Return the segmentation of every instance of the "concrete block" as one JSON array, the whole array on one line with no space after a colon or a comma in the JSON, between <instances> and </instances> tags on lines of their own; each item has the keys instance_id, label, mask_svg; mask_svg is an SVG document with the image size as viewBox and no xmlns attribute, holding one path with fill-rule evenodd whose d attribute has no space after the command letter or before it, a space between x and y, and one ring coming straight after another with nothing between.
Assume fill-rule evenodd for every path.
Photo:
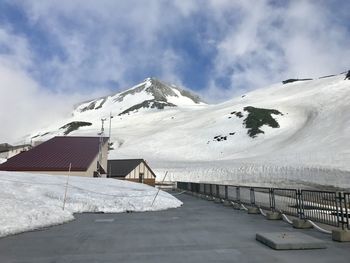
<instances>
[{"instance_id":1,"label":"concrete block","mask_svg":"<svg viewBox=\"0 0 350 263\"><path fill-rule=\"evenodd\" d=\"M202 194L198 194L198 196L196 197L200 198L204 198L204 195Z\"/></svg>"},{"instance_id":2,"label":"concrete block","mask_svg":"<svg viewBox=\"0 0 350 263\"><path fill-rule=\"evenodd\" d=\"M260 214L260 211L258 207L248 207L248 214Z\"/></svg>"},{"instance_id":3,"label":"concrete block","mask_svg":"<svg viewBox=\"0 0 350 263\"><path fill-rule=\"evenodd\" d=\"M311 249L319 249L326 248L326 243L323 241L305 234L296 232L279 232L275 233L256 233L256 240L276 250L290 250Z\"/></svg>"},{"instance_id":4,"label":"concrete block","mask_svg":"<svg viewBox=\"0 0 350 263\"><path fill-rule=\"evenodd\" d=\"M342 230L338 229L336 230L332 230L332 240L340 242L350 242L350 231L348 230Z\"/></svg>"},{"instance_id":5,"label":"concrete block","mask_svg":"<svg viewBox=\"0 0 350 263\"><path fill-rule=\"evenodd\" d=\"M214 197L210 196L206 196L206 200L209 201L214 201Z\"/></svg>"},{"instance_id":6,"label":"concrete block","mask_svg":"<svg viewBox=\"0 0 350 263\"><path fill-rule=\"evenodd\" d=\"M232 205L231 201L225 200L224 199L223 205L228 207L231 206L232 206Z\"/></svg>"},{"instance_id":7,"label":"concrete block","mask_svg":"<svg viewBox=\"0 0 350 263\"><path fill-rule=\"evenodd\" d=\"M292 221L293 223L293 227L299 229L306 229L313 228L312 224L306 220L302 219L294 219Z\"/></svg>"},{"instance_id":8,"label":"concrete block","mask_svg":"<svg viewBox=\"0 0 350 263\"><path fill-rule=\"evenodd\" d=\"M219 198L214 198L214 203L221 203L221 199Z\"/></svg>"},{"instance_id":9,"label":"concrete block","mask_svg":"<svg viewBox=\"0 0 350 263\"><path fill-rule=\"evenodd\" d=\"M238 203L234 203L233 206L233 208L237 210L241 210L241 205Z\"/></svg>"},{"instance_id":10,"label":"concrete block","mask_svg":"<svg viewBox=\"0 0 350 263\"><path fill-rule=\"evenodd\" d=\"M207 195L202 195L201 198L207 200Z\"/></svg>"},{"instance_id":11,"label":"concrete block","mask_svg":"<svg viewBox=\"0 0 350 263\"><path fill-rule=\"evenodd\" d=\"M271 211L267 211L269 212L266 212L266 218L269 220L281 220L282 218L282 216L280 212Z\"/></svg>"}]
</instances>

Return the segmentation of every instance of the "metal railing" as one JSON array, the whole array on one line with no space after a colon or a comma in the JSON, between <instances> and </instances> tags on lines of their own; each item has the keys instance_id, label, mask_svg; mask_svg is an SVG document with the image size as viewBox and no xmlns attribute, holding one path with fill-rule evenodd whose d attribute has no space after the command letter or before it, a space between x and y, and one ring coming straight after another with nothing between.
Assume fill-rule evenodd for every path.
<instances>
[{"instance_id":1,"label":"metal railing","mask_svg":"<svg viewBox=\"0 0 350 263\"><path fill-rule=\"evenodd\" d=\"M331 191L303 190L297 189L275 188L241 186L216 184L210 184L186 182L177 182L177 188L183 190L201 194L224 200L232 201L239 204L258 207L264 209L274 211L279 211L285 214L297 217L301 219L308 219L317 222L339 227L350 229L350 193Z\"/></svg>"}]
</instances>

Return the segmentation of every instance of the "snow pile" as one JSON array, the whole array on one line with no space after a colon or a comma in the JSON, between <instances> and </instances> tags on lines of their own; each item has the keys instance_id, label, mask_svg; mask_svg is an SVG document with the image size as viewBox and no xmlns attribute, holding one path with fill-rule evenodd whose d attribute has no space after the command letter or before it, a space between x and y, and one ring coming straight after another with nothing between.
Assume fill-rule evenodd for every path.
<instances>
[{"instance_id":1,"label":"snow pile","mask_svg":"<svg viewBox=\"0 0 350 263\"><path fill-rule=\"evenodd\" d=\"M166 192L160 191L152 207L152 203L158 190L157 189L146 185L113 179L99 178L94 178L70 177L69 182L66 201L64 211L63 204L67 177L63 176L44 175L40 174L6 172L0 171L0 183L1 187L0 198L1 205L0 210L1 215L0 220L0 237L53 225L60 224L74 219L73 213L90 212L96 212L117 213L129 211L153 211L162 210L170 208L177 208L183 203Z\"/></svg>"},{"instance_id":2,"label":"snow pile","mask_svg":"<svg viewBox=\"0 0 350 263\"><path fill-rule=\"evenodd\" d=\"M6 162L7 160L8 159L0 158L0 164Z\"/></svg>"}]
</instances>

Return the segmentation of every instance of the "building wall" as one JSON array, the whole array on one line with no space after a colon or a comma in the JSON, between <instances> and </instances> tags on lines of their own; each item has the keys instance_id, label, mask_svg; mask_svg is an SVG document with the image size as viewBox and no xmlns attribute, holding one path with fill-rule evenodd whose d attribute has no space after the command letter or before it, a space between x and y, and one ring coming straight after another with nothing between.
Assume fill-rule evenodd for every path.
<instances>
[{"instance_id":1,"label":"building wall","mask_svg":"<svg viewBox=\"0 0 350 263\"><path fill-rule=\"evenodd\" d=\"M68 170L66 171L26 171L29 173L41 174L56 175L68 176L69 173ZM71 171L70 174L70 176L90 177L93 177L93 172L91 175L86 171Z\"/></svg>"},{"instance_id":2,"label":"building wall","mask_svg":"<svg viewBox=\"0 0 350 263\"><path fill-rule=\"evenodd\" d=\"M142 162L124 178L129 179L137 179L138 181L140 173L143 173L144 175L144 179L155 179L153 175L146 165Z\"/></svg>"},{"instance_id":3,"label":"building wall","mask_svg":"<svg viewBox=\"0 0 350 263\"><path fill-rule=\"evenodd\" d=\"M103 145L102 152L102 158L101 165L104 169L106 172L107 174L107 170L108 156L108 142L107 142Z\"/></svg>"},{"instance_id":4,"label":"building wall","mask_svg":"<svg viewBox=\"0 0 350 263\"><path fill-rule=\"evenodd\" d=\"M125 177L126 180L135 182L139 182L139 177L140 173L142 173L144 174L143 179L143 183L154 186L155 184L155 178L152 173L144 163L145 162L141 162L138 166Z\"/></svg>"},{"instance_id":5,"label":"building wall","mask_svg":"<svg viewBox=\"0 0 350 263\"><path fill-rule=\"evenodd\" d=\"M139 183L139 179L129 179L122 177L111 177L111 178L119 180L124 180L133 182L138 183ZM151 179L144 179L143 183L151 186L155 186L155 178Z\"/></svg>"},{"instance_id":6,"label":"building wall","mask_svg":"<svg viewBox=\"0 0 350 263\"><path fill-rule=\"evenodd\" d=\"M155 178L151 179L144 179L143 183L151 186L155 186ZM125 179L125 180L139 183L139 179Z\"/></svg>"}]
</instances>

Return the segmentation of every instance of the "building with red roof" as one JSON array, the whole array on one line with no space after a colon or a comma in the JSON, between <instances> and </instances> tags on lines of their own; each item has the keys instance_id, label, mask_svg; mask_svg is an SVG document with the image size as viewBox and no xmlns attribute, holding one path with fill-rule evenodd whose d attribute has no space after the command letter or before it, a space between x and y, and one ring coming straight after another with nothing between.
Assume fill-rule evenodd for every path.
<instances>
[{"instance_id":1,"label":"building with red roof","mask_svg":"<svg viewBox=\"0 0 350 263\"><path fill-rule=\"evenodd\" d=\"M70 169L70 175L91 177L105 175L107 170L108 148L108 138L104 137L89 137L67 136L57 136L27 151L21 153L9 159L4 163L0 164L0 170L7 171L17 171L41 173L63 175L67 175Z\"/></svg>"}]
</instances>

